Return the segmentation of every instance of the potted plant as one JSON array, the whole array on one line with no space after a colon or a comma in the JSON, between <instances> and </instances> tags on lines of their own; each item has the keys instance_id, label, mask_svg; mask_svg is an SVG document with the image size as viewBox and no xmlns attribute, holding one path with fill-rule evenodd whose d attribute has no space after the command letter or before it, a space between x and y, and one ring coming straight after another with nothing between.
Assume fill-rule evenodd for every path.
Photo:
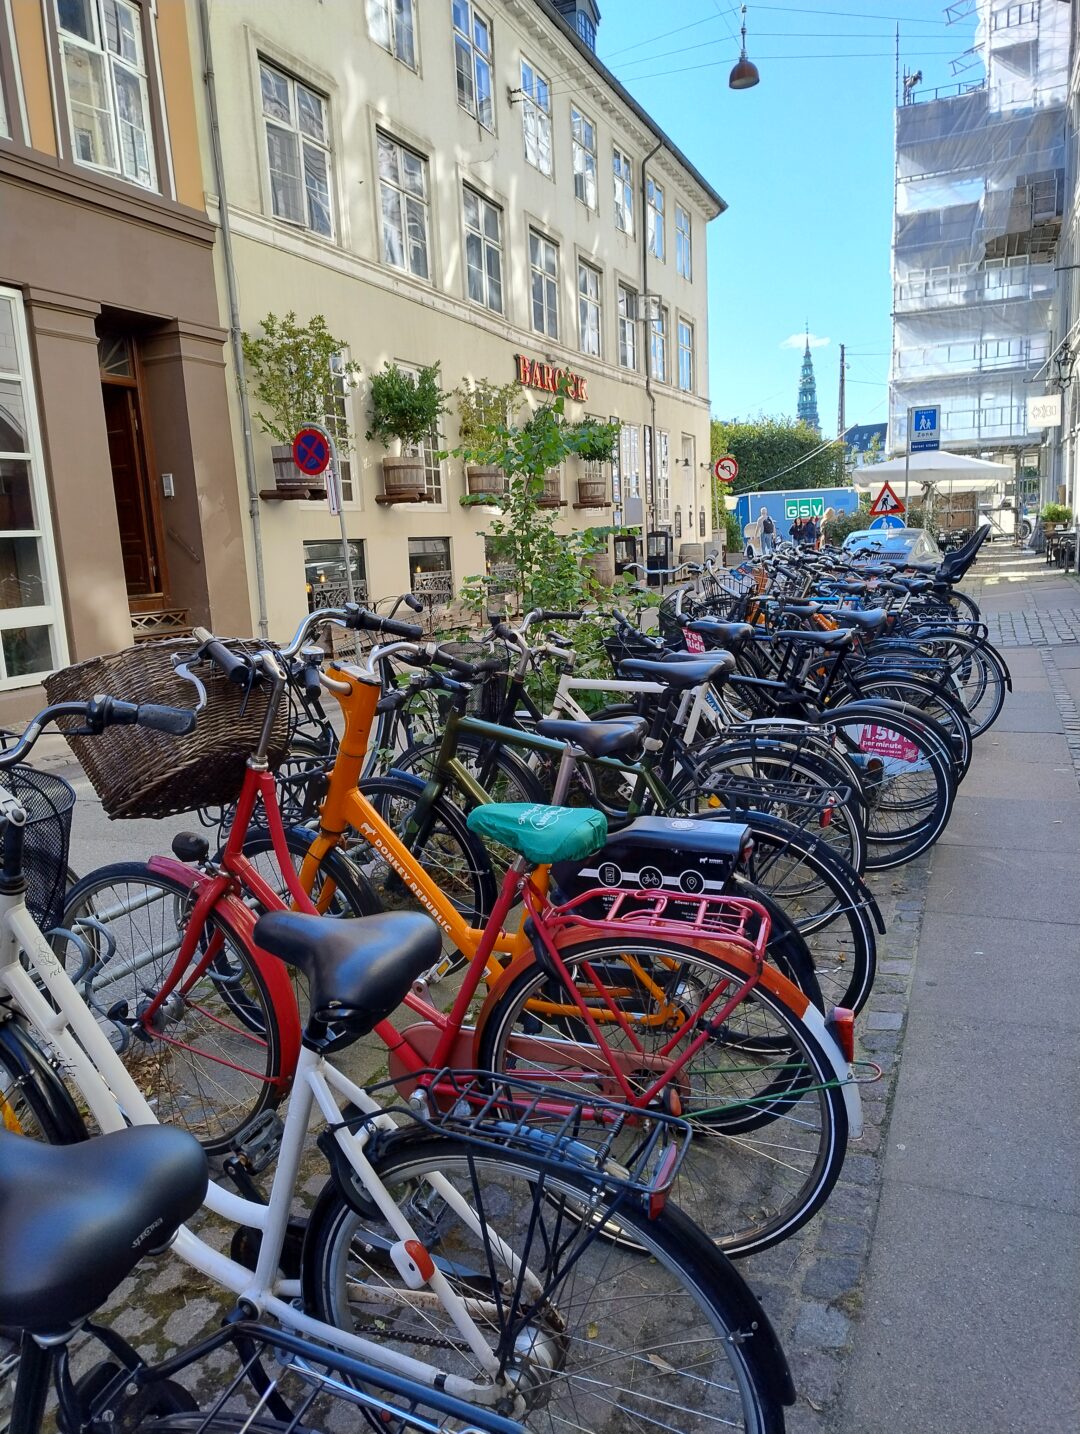
<instances>
[{"instance_id":1,"label":"potted plant","mask_svg":"<svg viewBox=\"0 0 1080 1434\"><path fill-rule=\"evenodd\" d=\"M355 388L360 365L340 358L346 342L331 335L324 317L318 313L302 326L293 310L281 318L270 312L261 322L262 335L242 334L243 355L254 379L254 396L259 407L254 415L266 433L277 442L271 448L276 487L260 494L265 498L318 496L324 489L323 479L313 479L297 468L292 456L292 442L298 430L310 422L326 425L329 412L333 414L333 436L341 458L353 447L346 404L335 404L335 379L343 378L346 388Z\"/></svg>"},{"instance_id":2,"label":"potted plant","mask_svg":"<svg viewBox=\"0 0 1080 1434\"><path fill-rule=\"evenodd\" d=\"M559 508L566 505L561 496L561 478L560 471L557 467L548 470L542 477L543 489L537 500L537 507L548 509Z\"/></svg>"},{"instance_id":3,"label":"potted plant","mask_svg":"<svg viewBox=\"0 0 1080 1434\"><path fill-rule=\"evenodd\" d=\"M577 455L584 463L603 464L611 462L615 458L618 441L618 425L587 418L572 426L575 434ZM578 478L578 508L600 508L610 506L607 475Z\"/></svg>"},{"instance_id":4,"label":"potted plant","mask_svg":"<svg viewBox=\"0 0 1080 1434\"><path fill-rule=\"evenodd\" d=\"M1068 507L1059 503L1048 502L1043 507L1040 514L1042 521L1044 533L1048 534L1054 532L1058 526L1068 526L1072 520L1072 510Z\"/></svg>"},{"instance_id":5,"label":"potted plant","mask_svg":"<svg viewBox=\"0 0 1080 1434\"><path fill-rule=\"evenodd\" d=\"M493 433L500 427L512 423L522 400L521 386L515 381L497 386L486 379L468 379L455 391L461 449L480 453L489 446ZM507 475L496 463L465 462L466 491L470 497L497 498L505 494Z\"/></svg>"},{"instance_id":6,"label":"potted plant","mask_svg":"<svg viewBox=\"0 0 1080 1434\"><path fill-rule=\"evenodd\" d=\"M387 449L396 444L399 452L383 458L383 493L377 502L425 501L426 494L423 458L416 456L402 456L404 448L417 446L437 432L440 418L446 410L446 396L439 384L439 363L424 366L415 376L387 361L382 372L372 375L369 408L369 427L366 433L367 440L379 440Z\"/></svg>"}]
</instances>

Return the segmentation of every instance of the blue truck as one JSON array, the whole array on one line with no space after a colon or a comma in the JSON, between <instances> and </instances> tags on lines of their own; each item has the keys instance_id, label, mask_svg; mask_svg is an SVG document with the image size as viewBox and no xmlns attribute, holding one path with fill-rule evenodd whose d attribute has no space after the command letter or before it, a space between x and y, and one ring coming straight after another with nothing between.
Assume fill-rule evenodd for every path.
<instances>
[{"instance_id":1,"label":"blue truck","mask_svg":"<svg viewBox=\"0 0 1080 1434\"><path fill-rule=\"evenodd\" d=\"M824 489L795 489L744 493L737 498L734 512L744 537L744 544L756 555L760 550L759 522L761 509L766 508L775 523L777 541L787 540L790 528L796 517L813 517L819 522L827 510L832 509L835 515L854 513L858 509L859 495L855 487Z\"/></svg>"}]
</instances>

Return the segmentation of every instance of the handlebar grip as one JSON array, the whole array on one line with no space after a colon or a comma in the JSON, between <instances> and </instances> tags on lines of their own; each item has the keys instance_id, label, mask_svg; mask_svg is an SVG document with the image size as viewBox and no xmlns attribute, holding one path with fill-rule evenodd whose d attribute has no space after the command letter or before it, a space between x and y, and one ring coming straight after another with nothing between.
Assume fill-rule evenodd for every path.
<instances>
[{"instance_id":1,"label":"handlebar grip","mask_svg":"<svg viewBox=\"0 0 1080 1434\"><path fill-rule=\"evenodd\" d=\"M423 612L423 602L414 594L410 592L403 595L403 600L406 606L413 612Z\"/></svg>"},{"instance_id":2,"label":"handlebar grip","mask_svg":"<svg viewBox=\"0 0 1080 1434\"><path fill-rule=\"evenodd\" d=\"M193 710L148 703L138 705L135 721L138 726L178 736L188 734L195 729L197 722L197 714Z\"/></svg>"},{"instance_id":3,"label":"handlebar grip","mask_svg":"<svg viewBox=\"0 0 1080 1434\"><path fill-rule=\"evenodd\" d=\"M213 637L202 643L201 651L228 680L238 685L244 685L259 675L248 658L234 653L221 641Z\"/></svg>"},{"instance_id":4,"label":"handlebar grip","mask_svg":"<svg viewBox=\"0 0 1080 1434\"><path fill-rule=\"evenodd\" d=\"M398 637L406 640L417 641L423 637L425 629L420 625L389 618L375 618L370 625L372 629L385 635Z\"/></svg>"},{"instance_id":5,"label":"handlebar grip","mask_svg":"<svg viewBox=\"0 0 1080 1434\"><path fill-rule=\"evenodd\" d=\"M433 660L450 671L467 679L471 679L478 673L476 665L456 655L446 652L443 648L437 647L433 654Z\"/></svg>"},{"instance_id":6,"label":"handlebar grip","mask_svg":"<svg viewBox=\"0 0 1080 1434\"><path fill-rule=\"evenodd\" d=\"M584 611L569 611L541 610L538 621L546 621L559 620L574 621L581 620L584 616Z\"/></svg>"},{"instance_id":7,"label":"handlebar grip","mask_svg":"<svg viewBox=\"0 0 1080 1434\"><path fill-rule=\"evenodd\" d=\"M517 636L513 628L505 622L493 623L494 634L502 640L516 644Z\"/></svg>"}]
</instances>

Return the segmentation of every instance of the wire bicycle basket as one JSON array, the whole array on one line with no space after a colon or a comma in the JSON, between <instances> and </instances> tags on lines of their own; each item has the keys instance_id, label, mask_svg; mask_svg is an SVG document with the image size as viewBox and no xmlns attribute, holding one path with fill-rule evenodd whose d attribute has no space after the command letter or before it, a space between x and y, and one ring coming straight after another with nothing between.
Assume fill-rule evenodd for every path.
<instances>
[{"instance_id":1,"label":"wire bicycle basket","mask_svg":"<svg viewBox=\"0 0 1080 1434\"><path fill-rule=\"evenodd\" d=\"M26 897L27 905L37 924L47 931L60 923L66 892L71 823L76 794L71 784L57 774L19 765L1 774L3 783L25 808L28 816L23 828L23 867L27 884Z\"/></svg>"}]
</instances>

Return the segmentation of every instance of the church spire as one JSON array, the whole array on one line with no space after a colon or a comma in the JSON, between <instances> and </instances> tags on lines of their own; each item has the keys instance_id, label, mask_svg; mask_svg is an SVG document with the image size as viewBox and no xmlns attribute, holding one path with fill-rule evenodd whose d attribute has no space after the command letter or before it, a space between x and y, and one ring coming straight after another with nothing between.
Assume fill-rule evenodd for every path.
<instances>
[{"instance_id":1,"label":"church spire","mask_svg":"<svg viewBox=\"0 0 1080 1434\"><path fill-rule=\"evenodd\" d=\"M820 427L817 404L816 384L809 341L808 320L806 330L806 343L803 358L798 393L797 418L811 427L820 434Z\"/></svg>"}]
</instances>

